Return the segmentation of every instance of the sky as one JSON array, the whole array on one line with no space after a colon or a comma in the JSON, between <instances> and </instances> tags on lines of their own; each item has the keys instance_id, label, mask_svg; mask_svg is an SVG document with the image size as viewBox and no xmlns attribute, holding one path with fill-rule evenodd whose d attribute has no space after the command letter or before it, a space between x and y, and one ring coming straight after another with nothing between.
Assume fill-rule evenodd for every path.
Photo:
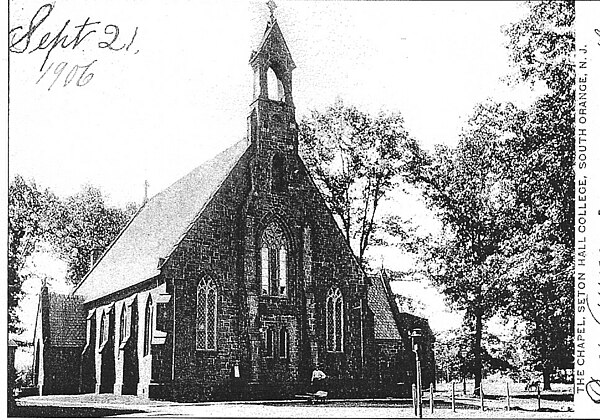
<instances>
[{"instance_id":1,"label":"sky","mask_svg":"<svg viewBox=\"0 0 600 420\"><path fill-rule=\"evenodd\" d=\"M140 203L144 195L144 181L149 181L149 197L156 194L205 161L245 136L247 117L252 94L252 75L248 60L262 37L270 13L264 2L132 1L56 1L44 9L44 1L11 0L10 26L16 39L24 36L34 16L48 14L31 35L28 46L25 39L14 48L25 52L10 53L9 177L19 174L62 196L73 194L87 183L100 187L112 205L124 206L128 202ZM279 2L275 14L297 67L293 73L293 90L297 121L312 110L323 109L338 99L371 113L386 111L402 112L408 132L427 149L438 143L455 144L461 129L476 103L489 99L509 100L526 107L535 95L527 86L509 87L502 78L511 73L502 26L518 20L526 10L517 2ZM409 217L423 218L424 207L415 196L396 195L384 205ZM52 40L63 27L69 44L86 18L92 33L66 48L35 48ZM411 259L389 250L381 250L379 257L394 269L411 264ZM430 305L442 307L440 295ZM108 47L118 28L118 37Z\"/></svg>"},{"instance_id":2,"label":"sky","mask_svg":"<svg viewBox=\"0 0 600 420\"><path fill-rule=\"evenodd\" d=\"M257 47L270 14L264 2L199 2L183 1L166 2L120 0L119 2L58 1L44 22L34 31L27 52L10 55L10 175L20 174L62 195L73 194L86 182L100 187L115 205L142 201L146 179L151 197L206 160L244 136L252 89L252 77L248 60L252 49ZM501 26L517 19L524 10L518 3L388 2L280 2L275 13L297 66L294 72L294 94L298 121L312 109L323 109L339 98L369 112L400 111L405 118L407 130L427 148L436 143L455 144L460 128L476 103L490 97L526 102L531 92L525 87L511 89L499 79L510 72ZM72 39L87 16L98 24L88 27L97 30L74 48L53 48L43 71L39 71L48 49L32 51L46 32L53 38L69 19L65 33ZM11 1L11 27L27 26L44 1ZM117 25L120 33L112 47L128 44L137 26L137 33L129 50L110 51L97 45L113 38L114 28L105 25ZM85 86L77 86L82 67L90 64L91 79ZM72 70L76 70L69 84L63 85ZM61 73L56 71L63 61L67 63Z\"/></svg>"}]
</instances>

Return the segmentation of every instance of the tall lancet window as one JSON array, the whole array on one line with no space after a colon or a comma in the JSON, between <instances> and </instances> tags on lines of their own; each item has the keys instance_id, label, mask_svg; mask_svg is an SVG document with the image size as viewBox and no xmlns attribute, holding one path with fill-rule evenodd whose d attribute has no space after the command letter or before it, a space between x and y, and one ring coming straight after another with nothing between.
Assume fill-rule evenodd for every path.
<instances>
[{"instance_id":1,"label":"tall lancet window","mask_svg":"<svg viewBox=\"0 0 600 420\"><path fill-rule=\"evenodd\" d=\"M282 230L275 222L267 227L261 238L261 294L266 295L279 296L284 297L288 295L288 245Z\"/></svg>"},{"instance_id":2,"label":"tall lancet window","mask_svg":"<svg viewBox=\"0 0 600 420\"><path fill-rule=\"evenodd\" d=\"M214 281L205 278L199 282L197 290L197 350L216 350L217 338L217 289Z\"/></svg>"},{"instance_id":3,"label":"tall lancet window","mask_svg":"<svg viewBox=\"0 0 600 420\"><path fill-rule=\"evenodd\" d=\"M152 300L151 295L148 295L145 308L144 327L143 355L146 356L150 354L151 346L153 331L153 311Z\"/></svg>"},{"instance_id":4,"label":"tall lancet window","mask_svg":"<svg viewBox=\"0 0 600 420\"><path fill-rule=\"evenodd\" d=\"M104 310L101 317L100 326L100 333L99 337L100 349L107 343L109 339L110 325L110 316L108 310Z\"/></svg>"},{"instance_id":5,"label":"tall lancet window","mask_svg":"<svg viewBox=\"0 0 600 420\"><path fill-rule=\"evenodd\" d=\"M285 191L286 187L286 180L285 175L286 171L285 164L285 158L278 153L274 155L272 160L271 177L271 188L273 192L281 192Z\"/></svg>"},{"instance_id":6,"label":"tall lancet window","mask_svg":"<svg viewBox=\"0 0 600 420\"><path fill-rule=\"evenodd\" d=\"M332 287L328 293L326 301L326 328L327 350L331 352L343 352L343 320L344 316L343 311L343 298L340 289Z\"/></svg>"}]
</instances>

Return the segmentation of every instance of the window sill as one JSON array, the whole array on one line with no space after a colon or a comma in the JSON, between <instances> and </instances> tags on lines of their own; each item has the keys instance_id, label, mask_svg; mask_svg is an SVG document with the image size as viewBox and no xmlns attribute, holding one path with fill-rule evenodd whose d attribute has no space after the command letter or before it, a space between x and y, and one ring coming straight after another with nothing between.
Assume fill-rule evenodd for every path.
<instances>
[{"instance_id":1,"label":"window sill","mask_svg":"<svg viewBox=\"0 0 600 420\"><path fill-rule=\"evenodd\" d=\"M106 341L101 344L100 345L98 349L98 353L102 353L104 350L108 342L108 340Z\"/></svg>"},{"instance_id":2,"label":"window sill","mask_svg":"<svg viewBox=\"0 0 600 420\"><path fill-rule=\"evenodd\" d=\"M208 349L196 348L196 352L198 353L209 354L217 354L218 350L216 349Z\"/></svg>"},{"instance_id":3,"label":"window sill","mask_svg":"<svg viewBox=\"0 0 600 420\"><path fill-rule=\"evenodd\" d=\"M289 296L287 295L271 295L263 294L259 297L265 300L269 299L276 300L289 299Z\"/></svg>"},{"instance_id":4,"label":"window sill","mask_svg":"<svg viewBox=\"0 0 600 420\"><path fill-rule=\"evenodd\" d=\"M162 331L156 330L155 330L152 337L151 344L154 345L163 345L165 342L167 337L167 333Z\"/></svg>"},{"instance_id":5,"label":"window sill","mask_svg":"<svg viewBox=\"0 0 600 420\"><path fill-rule=\"evenodd\" d=\"M124 338L119 347L120 350L123 350L126 346L128 342L130 337L128 336Z\"/></svg>"}]
</instances>

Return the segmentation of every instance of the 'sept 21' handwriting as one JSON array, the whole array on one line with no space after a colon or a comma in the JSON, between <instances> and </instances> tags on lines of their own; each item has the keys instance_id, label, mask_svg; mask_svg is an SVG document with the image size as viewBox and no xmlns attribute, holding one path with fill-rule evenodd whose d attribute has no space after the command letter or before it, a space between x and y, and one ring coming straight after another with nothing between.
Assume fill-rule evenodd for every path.
<instances>
[{"instance_id":1,"label":"'sept 21' handwriting","mask_svg":"<svg viewBox=\"0 0 600 420\"><path fill-rule=\"evenodd\" d=\"M28 27L18 26L11 29L9 33L9 51L15 53L33 53L37 51L45 51L45 56L40 68L41 72L55 48L69 49L76 50L86 39L91 40L90 35L98 33L102 38L97 43L97 48L115 51L129 51L137 35L138 27L123 42L118 25L108 24L104 26L103 35L96 31L96 25L100 25L101 21L92 21L89 16L79 25L72 26L76 33L69 35L71 19L67 20L59 31L55 33L48 31L44 33L39 29L54 10L54 4L45 4L39 8L30 21ZM87 66L77 66L82 68ZM37 38L38 33L41 37Z\"/></svg>"}]
</instances>

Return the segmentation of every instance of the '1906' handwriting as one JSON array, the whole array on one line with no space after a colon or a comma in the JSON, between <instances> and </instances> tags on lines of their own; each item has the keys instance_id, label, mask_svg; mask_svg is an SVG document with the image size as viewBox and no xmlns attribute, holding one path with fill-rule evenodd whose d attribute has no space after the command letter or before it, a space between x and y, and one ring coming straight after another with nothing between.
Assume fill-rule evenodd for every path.
<instances>
[{"instance_id":1,"label":"'1906' handwriting","mask_svg":"<svg viewBox=\"0 0 600 420\"><path fill-rule=\"evenodd\" d=\"M30 21L28 27L18 26L11 29L9 33L9 51L15 53L33 53L37 51L45 51L45 56L39 71L42 72L48 62L53 51L57 48L76 50L86 39L91 40L90 35L97 33L95 27L101 23L100 21L92 21L88 16L82 24L73 26L77 33L68 34L71 20L67 20L59 31L54 34L50 31L46 32L38 38L34 35L41 34L40 27L50 15L54 8L54 4L45 4L39 8ZM107 37L97 41L97 48L113 51L129 51L133 44L138 32L137 25L130 36L123 42L119 27L113 24L105 24L103 32ZM90 63L85 65L74 64L63 82L65 87L79 74L76 85L83 86L92 79L93 74L88 71L90 66L98 60L94 60ZM54 67L54 73L57 77L48 90L52 87L68 65L68 63L64 61L56 65L52 61L36 84ZM138 54L139 50L135 50L134 54ZM94 36L103 36L99 34Z\"/></svg>"}]
</instances>

